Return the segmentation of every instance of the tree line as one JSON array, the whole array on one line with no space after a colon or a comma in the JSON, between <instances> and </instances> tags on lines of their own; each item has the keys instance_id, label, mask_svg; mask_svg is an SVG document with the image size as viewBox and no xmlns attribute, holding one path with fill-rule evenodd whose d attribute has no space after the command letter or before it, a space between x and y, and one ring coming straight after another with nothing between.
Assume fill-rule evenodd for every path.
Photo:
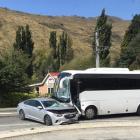
<instances>
[{"instance_id":1,"label":"tree line","mask_svg":"<svg viewBox=\"0 0 140 140\"><path fill-rule=\"evenodd\" d=\"M2 97L3 93L16 92L24 92L28 90L28 89L27 85L29 84L31 80L30 80L33 74L33 64L32 66L33 57L32 59L33 53L34 43L33 43L30 30L29 27L29 25L24 26L26 27L20 26L19 26L17 31L16 34L16 38L14 43L13 46L10 51L6 52L2 52L0 58L0 93Z\"/></svg>"},{"instance_id":2,"label":"tree line","mask_svg":"<svg viewBox=\"0 0 140 140\"><path fill-rule=\"evenodd\" d=\"M121 43L121 46L120 57L116 59L116 61L113 66L111 65L110 64L110 53L111 43L112 33L111 28L112 30L112 24L108 22L108 18L106 14L105 13L105 9L103 9L101 13L101 14L97 20L97 21L94 33L93 46L93 53L95 56L95 50L96 52L95 46L96 48L95 39L95 31L98 31L99 35L99 53L101 61L100 63L101 67L123 67L131 69L129 70L140 69L140 14L136 14L133 18L128 28L125 33L124 37Z\"/></svg>"},{"instance_id":3,"label":"tree line","mask_svg":"<svg viewBox=\"0 0 140 140\"><path fill-rule=\"evenodd\" d=\"M61 35L60 35L58 39L58 44L57 42L57 38L56 31L52 31L50 34L49 43L50 49L51 47L51 52L50 54L52 58L51 64L49 66L49 70L52 71L59 71L60 67L64 65L64 64L69 62L73 59L74 55L74 52L72 48L72 40L67 33L63 31Z\"/></svg>"},{"instance_id":4,"label":"tree line","mask_svg":"<svg viewBox=\"0 0 140 140\"><path fill-rule=\"evenodd\" d=\"M0 51L0 94L4 93L17 92L24 92L29 91L28 86L29 84L34 82L38 79L40 80L50 71L60 71L61 67L72 61L74 57L73 44L72 38L68 34L68 33L63 31L59 36L56 31L50 32L50 36L48 37L49 41L49 51L47 55L44 52L44 50L41 50L34 52L34 43L32 39L32 34L29 25L24 26L19 26L16 32L16 38L14 43L9 52ZM124 38L121 44L121 50L120 57L116 61L114 67L127 67L131 69L139 69L140 67L140 15L135 15L132 20L124 36ZM96 49L96 45L95 32L98 32L99 45L99 49L100 63L101 67L111 67L110 62L110 53L112 33L112 23L108 19L108 17L105 12L105 9L103 9L100 16L98 17L95 28L93 30L93 34L92 47L93 51L92 55L94 56L91 61L95 61ZM46 52L48 51L46 46ZM92 66L95 67L95 65Z\"/></svg>"},{"instance_id":5,"label":"tree line","mask_svg":"<svg viewBox=\"0 0 140 140\"><path fill-rule=\"evenodd\" d=\"M2 52L0 54L0 94L1 96L6 93L19 92L29 92L29 90L28 85L33 82L35 82L33 78L35 74L36 78L38 76L40 76L36 74L36 65L38 64L34 64L35 56L33 55L34 45L32 38L31 29L30 31L29 25L24 26L19 26L16 32L16 38L14 43L13 46L10 51ZM61 32L63 33L61 35L57 37L57 35L56 31L51 31L53 32L50 32L49 42L50 50L51 50L48 57L44 59L40 60L41 61L45 61L43 69L45 72L44 74L46 75L48 71L59 71L59 68L66 63L73 59L73 55L74 55L72 47L72 40L69 35L65 32ZM45 76L41 73L37 73L43 75L42 77ZM40 72L41 68L39 68ZM58 37L58 42L57 40Z\"/></svg>"}]
</instances>

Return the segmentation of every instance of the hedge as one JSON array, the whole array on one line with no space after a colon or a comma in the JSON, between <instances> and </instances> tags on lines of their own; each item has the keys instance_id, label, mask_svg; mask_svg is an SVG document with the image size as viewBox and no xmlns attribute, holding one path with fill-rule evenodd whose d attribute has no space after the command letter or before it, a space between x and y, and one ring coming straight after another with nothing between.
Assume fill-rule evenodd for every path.
<instances>
[{"instance_id":1,"label":"hedge","mask_svg":"<svg viewBox=\"0 0 140 140\"><path fill-rule=\"evenodd\" d=\"M6 94L2 97L1 98L0 103L0 107L15 107L19 104L18 103L28 99L37 97L37 95L33 93L8 93L10 94Z\"/></svg>"}]
</instances>

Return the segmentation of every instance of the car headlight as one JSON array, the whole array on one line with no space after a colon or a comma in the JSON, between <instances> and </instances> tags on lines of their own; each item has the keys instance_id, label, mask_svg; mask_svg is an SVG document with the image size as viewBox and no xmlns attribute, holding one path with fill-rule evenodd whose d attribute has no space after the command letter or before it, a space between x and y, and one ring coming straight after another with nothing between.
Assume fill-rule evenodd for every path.
<instances>
[{"instance_id":1,"label":"car headlight","mask_svg":"<svg viewBox=\"0 0 140 140\"><path fill-rule=\"evenodd\" d=\"M56 117L62 117L62 114L55 114Z\"/></svg>"}]
</instances>

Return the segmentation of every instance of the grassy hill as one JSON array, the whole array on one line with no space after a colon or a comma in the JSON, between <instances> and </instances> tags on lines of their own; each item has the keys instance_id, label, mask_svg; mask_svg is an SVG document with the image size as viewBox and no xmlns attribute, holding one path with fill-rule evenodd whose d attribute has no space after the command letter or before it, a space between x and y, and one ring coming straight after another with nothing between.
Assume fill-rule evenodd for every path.
<instances>
[{"instance_id":1,"label":"grassy hill","mask_svg":"<svg viewBox=\"0 0 140 140\"><path fill-rule=\"evenodd\" d=\"M12 45L15 39L16 31L18 26L21 25L26 26L24 25L29 24L32 34L35 45L34 53L38 50L40 49L49 53L49 47L48 43L49 39L49 35L50 31L57 31L58 35L64 30L68 32L68 33L71 37L73 41L73 46L75 58L74 62L79 56L86 57L90 56L92 52L91 43L92 33L93 33L97 18L89 18L74 16L67 16L69 17L63 16L59 17L53 16L48 16L34 15L6 9L0 8L0 49L1 51L7 49L8 49L13 46ZM124 34L130 22L128 21L123 20L116 17L110 17L109 15L109 21L112 22L113 27L112 32L113 30L112 39L111 58L111 62L114 63L115 59L119 56L120 50L120 45Z\"/></svg>"}]
</instances>

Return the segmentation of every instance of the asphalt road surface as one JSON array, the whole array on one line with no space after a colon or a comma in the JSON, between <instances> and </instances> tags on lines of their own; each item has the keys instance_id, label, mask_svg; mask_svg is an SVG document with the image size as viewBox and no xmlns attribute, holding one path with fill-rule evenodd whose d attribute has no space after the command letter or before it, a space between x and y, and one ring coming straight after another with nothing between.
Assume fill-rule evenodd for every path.
<instances>
[{"instance_id":1,"label":"asphalt road surface","mask_svg":"<svg viewBox=\"0 0 140 140\"><path fill-rule=\"evenodd\" d=\"M55 131L44 133L23 136L10 138L4 139L5 140L140 140L140 127L108 127L110 128L106 128L86 129L70 130L60 131Z\"/></svg>"},{"instance_id":2,"label":"asphalt road surface","mask_svg":"<svg viewBox=\"0 0 140 140\"><path fill-rule=\"evenodd\" d=\"M44 124L37 122L29 120L24 120L24 121L19 119L18 116L13 116L11 117L0 117L0 131L4 131L8 130L12 131L16 129L27 128L32 128L44 126ZM129 122L134 121L136 122L140 120L140 117L135 115L136 114L128 114L130 115L126 114L128 115L119 115L105 116L101 116L94 120L88 120L80 119L79 123L89 123L104 122L108 122L106 123L113 122Z\"/></svg>"},{"instance_id":3,"label":"asphalt road surface","mask_svg":"<svg viewBox=\"0 0 140 140\"><path fill-rule=\"evenodd\" d=\"M44 125L43 124L36 122L28 120L23 121L18 118L18 116L12 116L10 117L0 117L0 131L4 131L9 130L11 131L17 129L25 128L29 128L36 127Z\"/></svg>"}]
</instances>

